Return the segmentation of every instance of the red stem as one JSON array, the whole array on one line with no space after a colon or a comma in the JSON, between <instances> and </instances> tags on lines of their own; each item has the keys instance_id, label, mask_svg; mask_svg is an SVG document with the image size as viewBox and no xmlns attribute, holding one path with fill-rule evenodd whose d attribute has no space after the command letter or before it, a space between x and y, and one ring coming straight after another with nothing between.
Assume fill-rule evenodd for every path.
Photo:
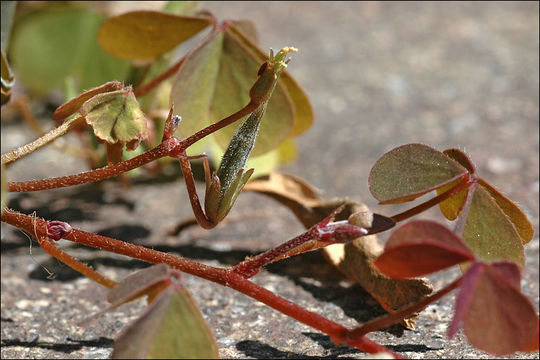
<instances>
[{"instance_id":1,"label":"red stem","mask_svg":"<svg viewBox=\"0 0 540 360\"><path fill-rule=\"evenodd\" d=\"M88 246L124 255L151 263L164 263L179 270L234 289L271 307L303 323L327 334L337 343L344 343L354 346L363 351L371 353L384 352L390 353L397 358L401 357L386 348L364 337L356 338L351 341L344 339L342 335L347 333L347 329L340 325L319 315L309 311L257 285L228 269L218 268L198 263L192 260L170 254L157 251L140 246L118 240L95 234L74 229L63 238ZM1 220L37 236L46 236L47 221L19 213L9 209L3 209Z\"/></svg>"},{"instance_id":2,"label":"red stem","mask_svg":"<svg viewBox=\"0 0 540 360\"><path fill-rule=\"evenodd\" d=\"M185 56L176 63L148 83L137 88L134 92L135 97L143 96L153 89L166 79L171 76L175 74L183 65L189 57L192 54L207 43L214 35L217 30L216 24L216 20L212 17L211 21L213 29L200 43Z\"/></svg>"},{"instance_id":3,"label":"red stem","mask_svg":"<svg viewBox=\"0 0 540 360\"><path fill-rule=\"evenodd\" d=\"M147 163L168 155L175 147L175 139L178 146L178 139L172 138L167 141L162 143L153 149L129 160L123 161L114 165L101 168L73 175L51 178L47 179L18 182L8 182L8 191L13 192L26 192L37 191L56 188L72 186L101 180L112 177L141 166Z\"/></svg>"},{"instance_id":4,"label":"red stem","mask_svg":"<svg viewBox=\"0 0 540 360\"><path fill-rule=\"evenodd\" d=\"M153 80L146 84L141 86L134 90L134 94L137 98L146 94L152 90L169 77L175 74L181 67L187 59L187 57L184 57L175 64L153 79Z\"/></svg>"},{"instance_id":5,"label":"red stem","mask_svg":"<svg viewBox=\"0 0 540 360\"><path fill-rule=\"evenodd\" d=\"M475 182L470 180L469 173L465 173L462 180L459 184L445 192L419 205L391 217L395 222L399 222L405 220L422 212L430 208L451 197L463 190L471 186Z\"/></svg>"},{"instance_id":6,"label":"red stem","mask_svg":"<svg viewBox=\"0 0 540 360\"><path fill-rule=\"evenodd\" d=\"M205 229L211 229L218 225L207 217L202 209L196 189L193 175L191 167L190 162L185 152L183 152L177 158L179 161L188 192L192 209L198 224Z\"/></svg>"},{"instance_id":7,"label":"red stem","mask_svg":"<svg viewBox=\"0 0 540 360\"><path fill-rule=\"evenodd\" d=\"M193 144L208 135L250 114L258 108L261 102L250 101L246 106L235 113L201 130L182 141L183 148L186 149Z\"/></svg>"},{"instance_id":8,"label":"red stem","mask_svg":"<svg viewBox=\"0 0 540 360\"><path fill-rule=\"evenodd\" d=\"M37 239L41 247L48 253L52 256L56 258L69 266L76 271L88 277L98 283L108 288L113 288L117 283L114 281L105 277L87 265L83 263L56 247L56 246L50 238L43 236L36 236Z\"/></svg>"},{"instance_id":9,"label":"red stem","mask_svg":"<svg viewBox=\"0 0 540 360\"><path fill-rule=\"evenodd\" d=\"M356 338L361 338L368 333L388 326L400 321L405 318L424 309L429 304L438 300L456 288L461 284L462 276L436 293L426 297L420 301L406 308L370 322L352 330L346 330L341 336L342 341L346 343L354 342Z\"/></svg>"},{"instance_id":10,"label":"red stem","mask_svg":"<svg viewBox=\"0 0 540 360\"><path fill-rule=\"evenodd\" d=\"M285 254L295 248L309 241L320 237L318 234L318 229L316 226L286 242L281 244L276 247L265 252L257 255L252 258L248 258L235 266L230 270L246 278L252 277L257 274L260 268L272 262L277 258Z\"/></svg>"}]
</instances>

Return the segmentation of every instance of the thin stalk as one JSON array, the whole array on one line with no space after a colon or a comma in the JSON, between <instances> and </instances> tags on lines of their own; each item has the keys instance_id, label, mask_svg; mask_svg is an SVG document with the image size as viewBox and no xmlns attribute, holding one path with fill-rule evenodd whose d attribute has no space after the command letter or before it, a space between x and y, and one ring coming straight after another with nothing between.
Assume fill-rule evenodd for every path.
<instances>
[{"instance_id":1,"label":"thin stalk","mask_svg":"<svg viewBox=\"0 0 540 360\"><path fill-rule=\"evenodd\" d=\"M94 182L112 177L133 169L160 158L168 155L175 149L174 144L175 140L179 142L179 140L172 138L173 141L164 142L153 149L129 160L123 161L114 165L92 170L85 172L73 175L37 180L18 182L8 182L8 192L27 192L44 190L77 185Z\"/></svg>"},{"instance_id":2,"label":"thin stalk","mask_svg":"<svg viewBox=\"0 0 540 360\"><path fill-rule=\"evenodd\" d=\"M260 268L270 263L322 247L337 243L344 243L368 234L366 229L349 224L347 220L336 222L329 222L331 218L343 208L339 207L326 218L305 232L278 246L252 258L247 259L232 268L232 271L241 275L246 278L252 277L257 274Z\"/></svg>"},{"instance_id":3,"label":"thin stalk","mask_svg":"<svg viewBox=\"0 0 540 360\"><path fill-rule=\"evenodd\" d=\"M120 254L151 263L164 263L176 269L234 289L279 311L305 324L329 335L335 342L348 344L354 346L363 351L371 353L384 352L390 353L397 358L401 357L386 348L364 337L354 339L350 342L341 338L348 330L344 327L315 313L309 311L257 285L228 269L219 268L201 264L192 260L170 254L157 251L140 246L99 235L73 229L64 238L84 245ZM47 221L28 216L9 209L4 209L1 217L2 221L39 236L46 236Z\"/></svg>"},{"instance_id":4,"label":"thin stalk","mask_svg":"<svg viewBox=\"0 0 540 360\"><path fill-rule=\"evenodd\" d=\"M49 237L43 236L37 236L37 239L41 247L48 253L52 256L59 260L73 269L93 280L99 284L104 286L108 288L112 288L118 284L114 281L105 277L87 265L66 253L57 247Z\"/></svg>"},{"instance_id":5,"label":"thin stalk","mask_svg":"<svg viewBox=\"0 0 540 360\"><path fill-rule=\"evenodd\" d=\"M302 234L263 253L257 255L251 258L248 258L242 262L236 265L232 269L232 271L246 278L249 278L257 274L260 268L272 262L283 255L309 241L317 238L318 232L318 228L314 227Z\"/></svg>"},{"instance_id":6,"label":"thin stalk","mask_svg":"<svg viewBox=\"0 0 540 360\"><path fill-rule=\"evenodd\" d=\"M25 156L42 147L61 136L65 134L81 121L85 117L75 117L71 119L66 121L61 125L57 127L30 143L26 144L11 151L7 153L1 155L1 163L5 165L15 161Z\"/></svg>"},{"instance_id":7,"label":"thin stalk","mask_svg":"<svg viewBox=\"0 0 540 360\"><path fill-rule=\"evenodd\" d=\"M135 97L139 97L144 95L151 91L161 83L168 78L176 73L186 61L188 57L184 57L174 64L159 75L146 84L138 87L134 92Z\"/></svg>"},{"instance_id":8,"label":"thin stalk","mask_svg":"<svg viewBox=\"0 0 540 360\"><path fill-rule=\"evenodd\" d=\"M346 343L354 342L355 339L363 337L367 333L389 326L409 316L422 310L431 303L435 302L456 288L461 284L462 277L460 277L436 293L424 298L420 301L408 307L378 319L374 320L352 330L346 330L341 336L342 341Z\"/></svg>"},{"instance_id":9,"label":"thin stalk","mask_svg":"<svg viewBox=\"0 0 540 360\"><path fill-rule=\"evenodd\" d=\"M145 95L156 87L162 82L168 78L176 73L183 65L192 53L193 53L203 46L213 37L217 30L215 19L212 19L211 22L212 22L213 30L193 49L189 53L163 72L148 83L139 87L133 91L136 98Z\"/></svg>"},{"instance_id":10,"label":"thin stalk","mask_svg":"<svg viewBox=\"0 0 540 360\"><path fill-rule=\"evenodd\" d=\"M459 184L445 192L425 202L403 212L395 215L391 217L395 222L399 222L405 220L422 212L427 210L432 207L453 196L463 190L471 186L474 182L469 181L469 174L467 173L463 176L463 180Z\"/></svg>"},{"instance_id":11,"label":"thin stalk","mask_svg":"<svg viewBox=\"0 0 540 360\"><path fill-rule=\"evenodd\" d=\"M192 145L203 138L212 133L219 130L224 127L229 125L238 120L250 114L257 109L260 104L254 101L250 101L246 106L235 113L201 130L182 141L182 144L185 150Z\"/></svg>"},{"instance_id":12,"label":"thin stalk","mask_svg":"<svg viewBox=\"0 0 540 360\"><path fill-rule=\"evenodd\" d=\"M210 229L214 228L218 224L208 219L208 218L202 209L196 189L193 175L191 167L190 162L185 152L176 158L180 161L181 168L188 192L190 201L194 215L198 224L205 229ZM207 179L207 185L209 180Z\"/></svg>"}]
</instances>

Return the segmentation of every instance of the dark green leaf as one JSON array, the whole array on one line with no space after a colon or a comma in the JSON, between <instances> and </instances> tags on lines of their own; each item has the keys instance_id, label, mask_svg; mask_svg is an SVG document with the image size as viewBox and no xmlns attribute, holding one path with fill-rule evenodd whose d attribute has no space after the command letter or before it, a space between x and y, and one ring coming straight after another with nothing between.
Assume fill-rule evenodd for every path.
<instances>
[{"instance_id":1,"label":"dark green leaf","mask_svg":"<svg viewBox=\"0 0 540 360\"><path fill-rule=\"evenodd\" d=\"M467 170L459 164L444 154L426 145L420 144L408 144L396 148L383 155L375 164L371 170L369 177L369 188L374 197L382 203L400 203L412 200L420 196L454 182L467 174Z\"/></svg>"}]
</instances>

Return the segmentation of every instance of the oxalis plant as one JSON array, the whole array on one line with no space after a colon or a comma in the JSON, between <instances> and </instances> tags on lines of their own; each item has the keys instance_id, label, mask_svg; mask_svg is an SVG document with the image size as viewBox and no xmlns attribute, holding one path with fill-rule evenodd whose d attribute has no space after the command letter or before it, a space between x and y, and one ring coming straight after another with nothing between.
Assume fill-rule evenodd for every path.
<instances>
[{"instance_id":1,"label":"oxalis plant","mask_svg":"<svg viewBox=\"0 0 540 360\"><path fill-rule=\"evenodd\" d=\"M369 333L397 323L413 329L415 318L423 309L456 289L455 314L447 332L451 339L461 326L472 346L494 355L536 351L539 346L538 316L532 304L520 291L521 272L525 262L523 246L533 238L533 228L519 207L478 174L472 161L463 151L455 148L440 151L423 144L406 144L383 154L370 170L369 189L380 204L405 203L435 191L433 198L393 216L372 213L366 206L346 199L321 199L311 185L295 176L271 172L255 177L252 166L258 158L275 159L294 138L311 126L313 117L307 96L286 70L295 48L288 46L267 55L255 45L253 24L242 21L220 21L191 3L169 4L161 11L133 11L96 22L97 40L105 52L97 56L113 56L130 62L108 62L117 73L86 91L74 91L75 85L67 86L75 94L51 115L58 126L31 142L2 155L2 220L34 237L44 250L62 262L109 290L107 311L146 295L148 307L115 341L112 358L218 358L218 349L211 331L181 278L185 272L236 290L329 336L335 344L347 344L365 352L401 358L399 354L367 338ZM225 218L243 190L265 194L290 209L307 230L292 239L229 268L211 266L183 257L74 228L68 223L21 213L9 208L9 192L30 192L86 184L117 176L129 182L128 171L143 168L158 175L168 161L179 161L195 219L179 224L179 229L194 224L211 230ZM389 313L353 328L345 327L288 300L250 281L268 264L320 248L331 263L364 286ZM40 31L45 32L63 19L93 19L97 15L84 7L64 6L50 10L28 11L16 21L11 47L4 49L4 18L2 24L2 107L9 102L15 78L9 66L7 52L17 74L29 88L41 86L32 75L24 82L25 72L33 69L23 50L35 23L47 24ZM76 132L91 170L73 175L26 181L9 181L9 165L70 132ZM110 279L57 247L58 240L62 239L156 264L135 272L120 281ZM450 268L460 264L462 274L434 293L426 281L417 278ZM455 221L453 229L429 220L407 220L437 205L448 220ZM192 50L177 60L172 50L208 27L210 31ZM191 162L202 160L206 187L202 204L197 193ZM376 251L376 233L393 230L384 248ZM97 319L101 313L88 317L80 325ZM82 90L86 85L83 74L78 85Z\"/></svg>"}]
</instances>

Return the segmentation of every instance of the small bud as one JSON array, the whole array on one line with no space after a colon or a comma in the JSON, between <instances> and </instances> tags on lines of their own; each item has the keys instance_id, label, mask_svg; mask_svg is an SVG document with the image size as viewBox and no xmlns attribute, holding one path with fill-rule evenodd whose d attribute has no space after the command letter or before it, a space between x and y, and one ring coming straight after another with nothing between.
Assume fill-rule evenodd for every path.
<instances>
[{"instance_id":1,"label":"small bud","mask_svg":"<svg viewBox=\"0 0 540 360\"><path fill-rule=\"evenodd\" d=\"M355 225L364 228L368 229L372 227L373 221L373 213L369 211L362 211L351 214L348 219L349 224Z\"/></svg>"},{"instance_id":2,"label":"small bud","mask_svg":"<svg viewBox=\"0 0 540 360\"><path fill-rule=\"evenodd\" d=\"M47 234L52 240L57 241L61 239L66 235L72 232L72 227L67 223L60 221L52 221L48 223L47 228Z\"/></svg>"},{"instance_id":3,"label":"small bud","mask_svg":"<svg viewBox=\"0 0 540 360\"><path fill-rule=\"evenodd\" d=\"M177 115L172 116L173 112L173 107L171 107L167 118L164 125L164 131L162 139L162 141L171 138L176 130L182 119L181 116Z\"/></svg>"}]
</instances>

